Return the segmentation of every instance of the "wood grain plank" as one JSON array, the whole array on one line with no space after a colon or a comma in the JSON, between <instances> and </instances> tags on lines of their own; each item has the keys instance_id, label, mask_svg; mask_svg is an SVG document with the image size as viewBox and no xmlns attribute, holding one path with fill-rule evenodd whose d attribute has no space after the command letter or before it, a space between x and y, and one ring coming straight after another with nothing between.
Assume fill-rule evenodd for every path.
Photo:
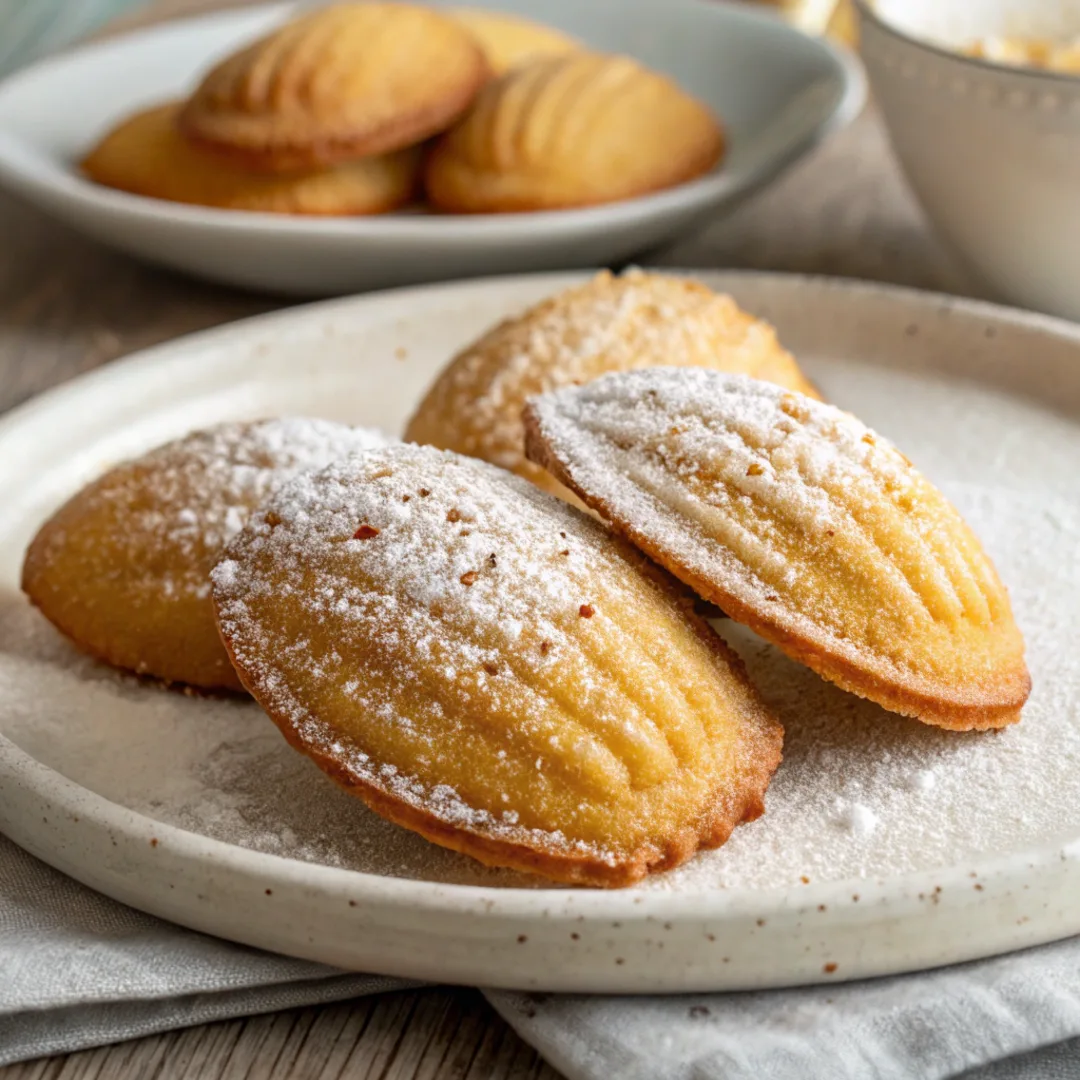
<instances>
[{"instance_id":1,"label":"wood grain plank","mask_svg":"<svg viewBox=\"0 0 1080 1080\"><path fill-rule=\"evenodd\" d=\"M448 989L393 993L325 1006L219 1023L0 1069L0 1080L527 1080L560 1080L557 1075L492 1011L478 992Z\"/></svg>"},{"instance_id":2,"label":"wood grain plank","mask_svg":"<svg viewBox=\"0 0 1080 1080\"><path fill-rule=\"evenodd\" d=\"M370 998L310 1010L314 1020L308 1033L298 1044L294 1061L294 1075L318 1077L322 1080L330 1080L344 1075L349 1055L356 1042L363 1039L375 1003Z\"/></svg>"}]
</instances>

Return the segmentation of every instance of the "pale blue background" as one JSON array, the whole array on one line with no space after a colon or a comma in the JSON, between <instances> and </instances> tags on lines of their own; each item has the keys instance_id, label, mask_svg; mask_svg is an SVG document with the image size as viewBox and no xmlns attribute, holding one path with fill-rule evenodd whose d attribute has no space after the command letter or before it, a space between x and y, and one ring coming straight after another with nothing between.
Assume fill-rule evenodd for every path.
<instances>
[{"instance_id":1,"label":"pale blue background","mask_svg":"<svg viewBox=\"0 0 1080 1080\"><path fill-rule=\"evenodd\" d=\"M21 65L77 39L118 14L140 5L143 0L0 0L0 78Z\"/></svg>"}]
</instances>

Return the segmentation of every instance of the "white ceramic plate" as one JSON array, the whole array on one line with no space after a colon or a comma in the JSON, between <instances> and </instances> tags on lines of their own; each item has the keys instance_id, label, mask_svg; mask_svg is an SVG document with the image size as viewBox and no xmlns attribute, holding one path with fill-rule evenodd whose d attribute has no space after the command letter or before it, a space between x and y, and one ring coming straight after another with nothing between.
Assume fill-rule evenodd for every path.
<instances>
[{"instance_id":1,"label":"white ceramic plate","mask_svg":"<svg viewBox=\"0 0 1080 1080\"><path fill-rule=\"evenodd\" d=\"M1080 571L1074 554L1080 530L1080 328L999 308L874 286L770 275L703 275L776 323L828 395L890 435L958 500L998 561L1027 637L1036 690L1021 725L1000 734L953 735L895 717L828 686L729 623L721 626L788 727L785 757L761 820L737 830L729 845L627 892L566 890L479 866L381 821L292 751L254 704L191 698L138 684L77 657L16 592L22 550L39 523L55 504L109 463L180 433L225 418L303 411L398 429L426 383L454 349L497 319L575 279L565 274L413 289L296 309L177 341L80 378L9 415L0 429L0 829L41 858L111 896L180 923L242 942L352 968L472 984L596 991L677 991L759 987L873 975L968 959L1080 932L1080 806L1076 778L1080 770Z\"/></svg>"},{"instance_id":2,"label":"white ceramic plate","mask_svg":"<svg viewBox=\"0 0 1080 1080\"><path fill-rule=\"evenodd\" d=\"M401 214L372 218L313 219L197 208L137 197L94 185L80 176L74 163L115 121L140 106L187 93L210 61L280 22L292 8L284 5L218 14L164 25L37 64L0 85L0 181L38 206L106 244L145 259L217 281L279 292L316 295L463 276L613 263L668 240L704 218L715 216L779 174L828 132L852 119L864 100L864 82L857 59L827 43L804 36L769 15L723 3L692 0L508 0L484 0L488 7L535 14L599 49L628 53L671 75L723 116L730 140L730 156L715 173L666 192L614 205L554 213L465 217Z\"/></svg>"}]
</instances>

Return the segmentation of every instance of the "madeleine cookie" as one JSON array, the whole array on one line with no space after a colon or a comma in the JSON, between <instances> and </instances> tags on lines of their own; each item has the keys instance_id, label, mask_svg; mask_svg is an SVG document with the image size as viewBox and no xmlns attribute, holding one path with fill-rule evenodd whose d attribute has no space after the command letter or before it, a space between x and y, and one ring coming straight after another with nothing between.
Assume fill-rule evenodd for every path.
<instances>
[{"instance_id":1,"label":"madeleine cookie","mask_svg":"<svg viewBox=\"0 0 1080 1080\"><path fill-rule=\"evenodd\" d=\"M490 75L480 47L460 23L431 9L402 3L341 3L304 14L215 66L180 112L180 129L193 140L250 168L269 171L301 170L394 151L411 146L447 128L464 110Z\"/></svg>"},{"instance_id":2,"label":"madeleine cookie","mask_svg":"<svg viewBox=\"0 0 1080 1080\"><path fill-rule=\"evenodd\" d=\"M438 843L492 865L511 867L572 883L623 886L725 841L736 824L761 814L765 789L780 758L782 732L723 643L690 609L672 581L592 519L487 463L408 444L356 456L282 488L232 542L211 576L222 636L243 681L292 744L378 813Z\"/></svg>"},{"instance_id":3,"label":"madeleine cookie","mask_svg":"<svg viewBox=\"0 0 1080 1080\"><path fill-rule=\"evenodd\" d=\"M693 365L749 374L817 395L769 325L741 311L731 298L690 279L632 270L617 277L605 271L586 283L564 291L502 323L455 357L429 390L409 424L404 438L479 457L511 470L558 494L567 494L546 471L525 459L522 410L529 396L566 385L585 383L607 372L662 365Z\"/></svg>"},{"instance_id":4,"label":"madeleine cookie","mask_svg":"<svg viewBox=\"0 0 1080 1080\"><path fill-rule=\"evenodd\" d=\"M180 105L171 103L139 112L115 127L82 161L83 171L97 183L143 196L226 209L313 215L355 215L385 213L409 201L416 190L420 158L419 149L410 149L311 172L283 174L257 174L201 149L182 136L175 125Z\"/></svg>"},{"instance_id":5,"label":"madeleine cookie","mask_svg":"<svg viewBox=\"0 0 1080 1080\"><path fill-rule=\"evenodd\" d=\"M211 690L243 690L217 634L208 575L227 541L242 527L253 509L276 487L304 470L321 468L336 458L387 442L379 433L320 420L296 418L225 424L187 436L113 469L75 495L41 528L29 547L23 567L22 588L45 616L84 651L114 666L169 682Z\"/></svg>"},{"instance_id":6,"label":"madeleine cookie","mask_svg":"<svg viewBox=\"0 0 1080 1080\"><path fill-rule=\"evenodd\" d=\"M629 199L689 181L712 169L722 156L724 143L721 127L708 109L666 77L646 69L627 57L580 52L524 64L486 86L463 119L437 141L428 162L424 181L430 201L444 211L468 213L511 212L569 208Z\"/></svg>"},{"instance_id":7,"label":"madeleine cookie","mask_svg":"<svg viewBox=\"0 0 1080 1080\"><path fill-rule=\"evenodd\" d=\"M1012 616L1008 595L975 536L952 506L893 445L841 410L756 380L697 369L659 369L610 376L534 399L526 417L528 452L638 546L703 596L829 681L892 710L947 729L999 728L1016 721L1030 690L1023 640Z\"/></svg>"},{"instance_id":8,"label":"madeleine cookie","mask_svg":"<svg viewBox=\"0 0 1080 1080\"><path fill-rule=\"evenodd\" d=\"M479 9L465 8L452 11L454 18L465 27L482 48L491 71L497 76L525 62L547 57L569 53L581 49L580 43L558 30L512 14Z\"/></svg>"}]
</instances>

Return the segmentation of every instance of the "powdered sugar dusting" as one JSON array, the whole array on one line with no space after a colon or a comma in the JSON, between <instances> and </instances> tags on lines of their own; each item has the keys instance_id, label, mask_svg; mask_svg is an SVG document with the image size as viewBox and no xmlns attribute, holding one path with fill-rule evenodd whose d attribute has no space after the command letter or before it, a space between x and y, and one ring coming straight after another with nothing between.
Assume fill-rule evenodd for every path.
<instances>
[{"instance_id":1,"label":"powdered sugar dusting","mask_svg":"<svg viewBox=\"0 0 1080 1080\"><path fill-rule=\"evenodd\" d=\"M1080 806L1075 797L1075 778L1080 768L1080 660L1065 644L1080 635L1080 570L1074 558L1080 508L1063 500L963 484L946 490L986 542L1012 589L1017 616L1026 634L1035 687L1021 724L1000 733L961 734L939 731L890 714L838 690L731 623L719 624L786 725L785 760L770 789L764 818L739 830L720 851L702 853L683 868L648 879L640 888L668 890L798 887L803 876L815 882L853 878L890 878L1006 853L1080 832ZM540 879L487 869L377 818L290 748L254 703L183 697L118 675L78 655L18 594L0 594L0 698L4 703L2 730L33 755L110 799L162 821L255 850L379 874L452 883L542 887ZM857 827L862 807L877 819L872 831ZM102 747L123 747L123 753L102 753Z\"/></svg>"},{"instance_id":2,"label":"powdered sugar dusting","mask_svg":"<svg viewBox=\"0 0 1080 1080\"><path fill-rule=\"evenodd\" d=\"M932 699L936 693L976 710L980 702L1014 712L1023 697L1008 681L1022 666L1022 648L995 572L961 517L893 444L846 412L753 378L698 369L657 369L604 376L593 383L540 396L530 404L539 460L555 460L578 491L675 573L734 614L749 608L779 638L810 640L820 656L843 660L885 683Z\"/></svg>"},{"instance_id":3,"label":"powdered sugar dusting","mask_svg":"<svg viewBox=\"0 0 1080 1080\"><path fill-rule=\"evenodd\" d=\"M796 899L803 875L815 882L863 877L898 880L915 871L951 867L979 868L980 860L1080 836L1080 803L1075 796L1080 760L1080 659L1071 643L1080 640L1080 587L1075 549L1080 527L1075 465L1080 458L1074 379L1069 375L1070 397L1057 410L1046 405L1075 354L1074 345L1020 328L999 331L996 345L982 337L981 316L895 297L888 315L847 292L828 298L824 313L808 313L801 288L773 310L781 326L813 331L816 352L800 356L830 395L893 436L955 503L984 541L1010 591L1027 643L1035 690L1019 725L1002 733L957 736L889 715L826 684L728 622L719 626L747 660L754 677L787 725L785 759L770 789L764 818L737 832L724 848L643 884L651 889L789 888ZM39 760L114 801L157 819L240 846L318 863L417 880L537 887L539 879L490 871L377 818L294 751L254 704L183 697L118 676L75 653L15 590L15 576L27 535L26 528L4 530L5 583L0 590L0 729ZM305 404L342 413L343 386L362 396L368 371L352 372L358 347L369 347L367 324L337 347L332 370L350 374L304 397ZM304 338L281 347L289 375L272 368L257 408L268 413L287 406L297 384L291 380L312 345ZM424 349L411 354L411 394L444 359L442 314L422 321ZM863 839L838 821L838 803L868 807L879 819L874 833ZM493 303L480 298L462 341L493 314ZM926 319L917 338L904 338L903 308ZM393 419L411 403L379 391ZM50 475L55 491L75 474L57 467ZM980 375L985 352L994 353L987 382ZM187 403L196 424L198 403ZM1005 360L1016 374L1002 377ZM233 383L213 387L232 394ZM316 347L331 355L321 336Z\"/></svg>"},{"instance_id":4,"label":"powdered sugar dusting","mask_svg":"<svg viewBox=\"0 0 1080 1080\"><path fill-rule=\"evenodd\" d=\"M937 730L899 717L832 687L741 628L728 626L723 631L746 659L751 676L786 723L785 761L769 791L764 826L754 839L737 833L725 848L653 882L655 887L680 890L719 884L756 886L849 878L888 878L1025 849L1080 830L1074 775L1080 764L1080 660L1065 644L1080 630L1080 567L1070 554L1080 533L1080 507L1052 498L962 484L946 486L946 491L987 544L1011 590L1017 617L1026 638L1034 688L1020 724L1000 732L958 733ZM1069 522L1065 533L1054 522Z\"/></svg>"},{"instance_id":5,"label":"powdered sugar dusting","mask_svg":"<svg viewBox=\"0 0 1080 1080\"><path fill-rule=\"evenodd\" d=\"M303 745L352 777L446 822L519 844L533 844L611 861L639 837L663 839L688 826L734 760L753 777L776 759L772 728L687 622L673 594L635 570L639 557L595 521L500 469L428 447L400 446L356 457L296 480L271 499L229 549L213 577L221 630L248 684L274 717L289 725ZM625 621L634 612L654 620L645 636ZM730 798L741 809L752 779L745 790L732 780Z\"/></svg>"},{"instance_id":6,"label":"powdered sugar dusting","mask_svg":"<svg viewBox=\"0 0 1080 1080\"><path fill-rule=\"evenodd\" d=\"M149 527L179 545L196 541L209 549L221 550L244 526L253 508L260 504L272 491L301 472L320 469L333 460L361 450L387 445L388 437L370 428L356 428L316 418L284 417L246 423L228 423L193 434L157 450L145 462L153 470L160 499L158 505L146 512L161 517L137 522L137 528ZM185 496L198 500L196 504L179 505Z\"/></svg>"},{"instance_id":7,"label":"powdered sugar dusting","mask_svg":"<svg viewBox=\"0 0 1080 1080\"><path fill-rule=\"evenodd\" d=\"M302 471L321 468L334 459L362 450L387 445L388 437L373 429L352 427L318 418L289 417L247 422L226 423L179 438L109 473L83 495L87 514L112 503L125 527L113 537L128 574L139 566L155 578L145 586L168 597L192 596L201 599L209 597L208 571L224 546L242 529L252 510L276 488ZM63 546L57 544L55 555L63 555Z\"/></svg>"},{"instance_id":8,"label":"powdered sugar dusting","mask_svg":"<svg viewBox=\"0 0 1080 1080\"><path fill-rule=\"evenodd\" d=\"M548 393L529 402L544 438L581 487L612 505L654 542L706 576L717 573L742 579L747 592L790 584L797 570L766 542L745 532L729 512L739 502L783 503L784 525L814 536L846 524L829 489L845 488L852 498L868 503L886 494L896 503L915 494L918 477L894 445L839 408L803 398L759 379L704 370L660 368L605 376L583 387ZM702 536L720 527L732 532L730 548L746 546L759 566L755 575L746 563L733 563L724 551L702 546ZM706 494L692 494L693 482L701 474L710 478Z\"/></svg>"},{"instance_id":9,"label":"powdered sugar dusting","mask_svg":"<svg viewBox=\"0 0 1080 1080\"><path fill-rule=\"evenodd\" d=\"M754 372L783 381L805 385L791 357L778 343L772 326L741 311L732 299L687 279L630 270L617 277L605 272L583 286L569 289L496 327L457 357L435 384L411 423L407 437L451 447L517 471L523 464L521 411L527 394L584 383L607 371L625 371L663 363L674 366L721 366L725 370Z\"/></svg>"},{"instance_id":10,"label":"powdered sugar dusting","mask_svg":"<svg viewBox=\"0 0 1080 1080\"><path fill-rule=\"evenodd\" d=\"M184 695L120 674L81 655L16 593L0 592L0 693L4 701L3 732L35 756L98 793L160 821L248 849L326 865L447 883L537 886L540 879L485 868L382 819L330 781L310 761L287 746L279 732L255 703L237 698L221 699Z\"/></svg>"}]
</instances>

